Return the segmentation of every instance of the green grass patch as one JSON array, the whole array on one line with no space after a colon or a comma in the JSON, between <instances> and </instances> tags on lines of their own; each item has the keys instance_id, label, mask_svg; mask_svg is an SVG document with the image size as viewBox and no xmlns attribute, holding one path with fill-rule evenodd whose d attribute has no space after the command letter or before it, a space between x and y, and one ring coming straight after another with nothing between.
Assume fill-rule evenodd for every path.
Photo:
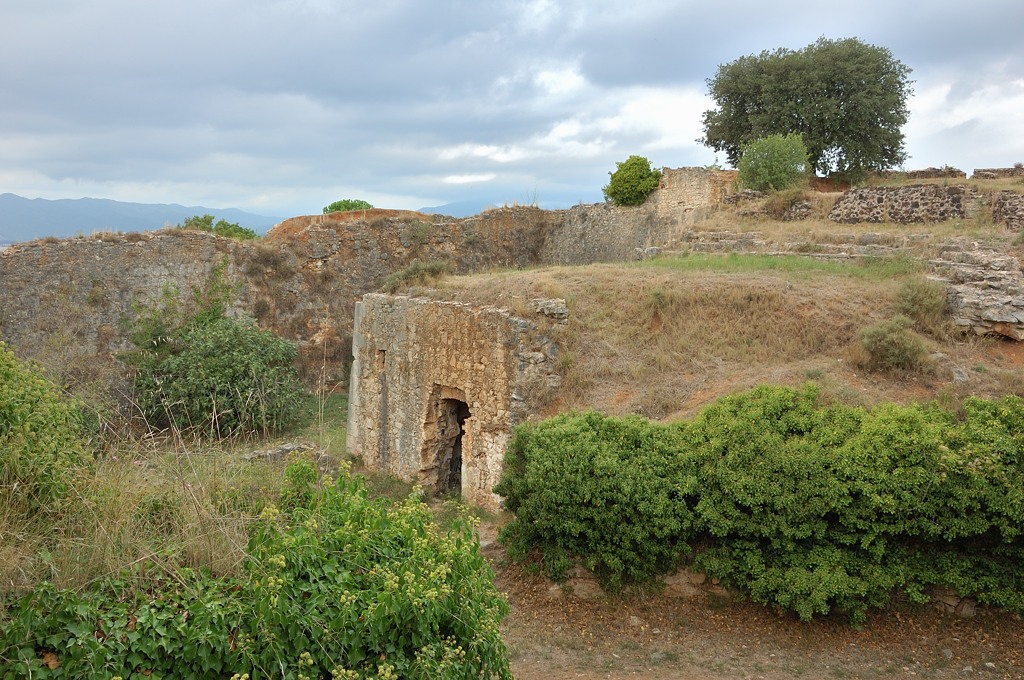
<instances>
[{"instance_id":1,"label":"green grass patch","mask_svg":"<svg viewBox=\"0 0 1024 680\"><path fill-rule=\"evenodd\" d=\"M863 280L879 281L918 273L924 270L924 263L911 257L901 257L887 258L869 257L848 261L837 261L793 255L742 254L731 253L726 255L704 254L690 254L685 256L657 258L632 265L644 268L664 269L683 272L698 271L712 271L722 273L752 273L777 272L791 275L810 276L822 275L847 277Z\"/></svg>"}]
</instances>

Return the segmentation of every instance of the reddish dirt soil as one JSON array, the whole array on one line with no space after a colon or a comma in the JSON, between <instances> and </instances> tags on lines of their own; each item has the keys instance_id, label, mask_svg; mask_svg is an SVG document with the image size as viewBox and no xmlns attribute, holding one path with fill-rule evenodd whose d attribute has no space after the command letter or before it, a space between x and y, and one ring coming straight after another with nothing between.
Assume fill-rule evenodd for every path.
<instances>
[{"instance_id":1,"label":"reddish dirt soil","mask_svg":"<svg viewBox=\"0 0 1024 680\"><path fill-rule=\"evenodd\" d=\"M489 542L494 528L483 527L485 552L496 568L499 588L509 596L512 612L503 625L503 633L511 652L514 676L522 680L553 680L562 678L613 679L644 677L695 680L725 679L780 680L787 678L870 678L915 677L932 678L1024 678L1024 622L1021 617L979 606L975 617L966 619L925 606L905 606L894 611L873 614L862 628L853 627L840 615L803 623L794 616L733 598L710 586L690 599L671 598L661 594L583 599L563 593L550 582L508 562L500 545Z\"/></svg>"}]
</instances>

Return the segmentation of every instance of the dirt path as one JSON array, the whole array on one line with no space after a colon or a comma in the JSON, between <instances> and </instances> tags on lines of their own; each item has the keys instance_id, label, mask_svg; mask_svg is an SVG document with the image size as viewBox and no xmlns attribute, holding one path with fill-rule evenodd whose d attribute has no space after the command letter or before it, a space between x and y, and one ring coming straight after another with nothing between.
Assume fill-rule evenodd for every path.
<instances>
[{"instance_id":1,"label":"dirt path","mask_svg":"<svg viewBox=\"0 0 1024 680\"><path fill-rule=\"evenodd\" d=\"M587 599L565 594L545 580L508 563L500 547L491 543L484 549L498 572L498 585L509 597L513 611L502 627L511 652L514 675L521 680L551 680L563 678L612 679L643 677L696 680L716 679L853 678L921 677L926 678L1024 678L1024 622L1020 617L980 607L972 619L943 614L927 606L873 615L862 629L854 629L841 616L803 624L791 615L779 615L768 609L705 590L690 598L678 599L660 595Z\"/></svg>"}]
</instances>

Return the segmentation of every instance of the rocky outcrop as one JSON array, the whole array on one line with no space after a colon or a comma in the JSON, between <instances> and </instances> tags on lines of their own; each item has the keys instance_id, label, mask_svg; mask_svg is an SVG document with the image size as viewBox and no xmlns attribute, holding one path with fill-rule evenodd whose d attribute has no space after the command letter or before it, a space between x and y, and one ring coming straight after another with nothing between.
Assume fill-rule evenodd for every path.
<instances>
[{"instance_id":1,"label":"rocky outcrop","mask_svg":"<svg viewBox=\"0 0 1024 680\"><path fill-rule=\"evenodd\" d=\"M952 317L957 325L973 330L977 334L1001 335L1016 340L1024 340L1024 276L1017 258L986 250L973 249L969 250L950 250L943 253L941 257L931 261L931 267L947 284Z\"/></svg>"}]
</instances>

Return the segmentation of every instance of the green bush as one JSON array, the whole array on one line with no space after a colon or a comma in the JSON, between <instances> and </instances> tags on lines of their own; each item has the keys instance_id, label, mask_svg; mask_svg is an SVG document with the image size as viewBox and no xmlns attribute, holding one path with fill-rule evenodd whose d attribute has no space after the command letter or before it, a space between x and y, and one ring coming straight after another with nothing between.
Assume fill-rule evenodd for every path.
<instances>
[{"instance_id":1,"label":"green bush","mask_svg":"<svg viewBox=\"0 0 1024 680\"><path fill-rule=\"evenodd\" d=\"M215 224L213 215L205 214L205 215L186 218L178 228L206 231L220 236L242 240L252 240L258 238L258 234L253 230L241 226L237 223L230 223L223 219L218 220Z\"/></svg>"},{"instance_id":2,"label":"green bush","mask_svg":"<svg viewBox=\"0 0 1024 680\"><path fill-rule=\"evenodd\" d=\"M165 576L148 590L132 590L122 579L108 579L78 593L43 585L4 607L0 635L0 678L237 677L247 674L251 680L317 678L511 678L508 653L500 636L499 623L508 613L508 604L494 586L493 573L481 554L472 526L463 520L445 534L437 528L426 505L414 498L393 506L384 501L371 501L358 478L346 476L286 514L266 508L251 536L244 577L220 578L182 568ZM48 654L61 665L57 671L47 667Z\"/></svg>"},{"instance_id":3,"label":"green bush","mask_svg":"<svg viewBox=\"0 0 1024 680\"><path fill-rule=\"evenodd\" d=\"M621 420L592 412L562 415L539 424L519 427L505 456L503 476L494 491L505 498L506 508L517 516L500 531L513 559L523 559L534 546L541 549L547 574L560 581L577 558L598 575L604 585L613 590L625 585L646 582L672 569L687 549L682 540L691 530L690 512L685 500L681 460L675 453L680 443L675 429L656 425L638 418Z\"/></svg>"},{"instance_id":4,"label":"green bush","mask_svg":"<svg viewBox=\"0 0 1024 680\"><path fill-rule=\"evenodd\" d=\"M287 427L296 416L300 400L301 388L294 363L297 353L294 343L259 329L252 320L221 317L202 323L193 323L176 331L154 350L145 350L139 354L134 385L138 407L152 425L191 431L218 438L252 433L269 434Z\"/></svg>"},{"instance_id":5,"label":"green bush","mask_svg":"<svg viewBox=\"0 0 1024 680\"><path fill-rule=\"evenodd\" d=\"M403 288L416 285L427 285L440 279L451 272L451 263L444 261L431 261L423 262L415 258L409 266L387 277L381 287L384 292L393 293Z\"/></svg>"},{"instance_id":6,"label":"green bush","mask_svg":"<svg viewBox=\"0 0 1024 680\"><path fill-rule=\"evenodd\" d=\"M890 319L863 329L860 334L860 340L868 355L867 367L874 370L912 370L920 368L927 352L921 339L911 330L912 322L905 316L897 315Z\"/></svg>"},{"instance_id":7,"label":"green bush","mask_svg":"<svg viewBox=\"0 0 1024 680\"><path fill-rule=\"evenodd\" d=\"M616 205L639 205L645 202L648 196L658 188L661 178L661 171L652 168L649 160L643 156L632 155L626 161L616 164L617 168L614 172L610 172L610 183L602 189L606 200Z\"/></svg>"},{"instance_id":8,"label":"green bush","mask_svg":"<svg viewBox=\"0 0 1024 680\"><path fill-rule=\"evenodd\" d=\"M961 419L935 407L883 405L869 411L845 406L819 407L814 386L799 390L766 386L719 400L690 422L670 427L607 418L593 414L565 416L517 429L497 491L517 516L501 533L513 559L523 559L536 547L549 574L559 577L576 561L597 570L606 585L649 580L670 571L691 548L697 567L757 602L788 609L807 619L839 609L853 621L862 621L868 609L887 606L897 594L923 603L931 586L951 587L964 596L1019 612L1024 611L1024 575L1017 566L1024 560L1024 400L1013 396L999 401L965 399Z\"/></svg>"},{"instance_id":9,"label":"green bush","mask_svg":"<svg viewBox=\"0 0 1024 680\"><path fill-rule=\"evenodd\" d=\"M90 446L81 410L76 403L64 397L58 388L45 379L40 371L29 364L19 361L4 343L0 341L0 495L0 509L8 509L18 514L30 514L38 512L54 512L60 509L76 472L88 465Z\"/></svg>"},{"instance_id":10,"label":"green bush","mask_svg":"<svg viewBox=\"0 0 1024 680\"><path fill-rule=\"evenodd\" d=\"M358 210L368 210L374 208L369 202L359 199L343 199L334 202L323 208L323 214L328 214L334 212L344 212Z\"/></svg>"},{"instance_id":11,"label":"green bush","mask_svg":"<svg viewBox=\"0 0 1024 680\"><path fill-rule=\"evenodd\" d=\"M745 187L759 191L780 190L793 186L805 177L808 164L808 152L799 134L792 133L784 136L777 134L758 139L743 146L742 153L737 165L740 181Z\"/></svg>"}]
</instances>

